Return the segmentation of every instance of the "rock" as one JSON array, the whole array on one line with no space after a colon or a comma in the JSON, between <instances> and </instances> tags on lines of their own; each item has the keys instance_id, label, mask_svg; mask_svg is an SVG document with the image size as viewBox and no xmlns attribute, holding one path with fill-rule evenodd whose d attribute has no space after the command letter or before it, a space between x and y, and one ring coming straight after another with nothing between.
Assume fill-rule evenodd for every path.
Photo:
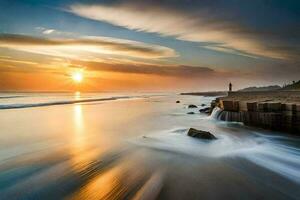
<instances>
[{"instance_id":1,"label":"rock","mask_svg":"<svg viewBox=\"0 0 300 200\"><path fill-rule=\"evenodd\" d=\"M268 108L267 110L267 103L261 102L263 103L258 103L258 111L261 112L267 112Z\"/></svg>"},{"instance_id":2,"label":"rock","mask_svg":"<svg viewBox=\"0 0 300 200\"><path fill-rule=\"evenodd\" d=\"M195 129L194 128L190 128L187 134L189 136L198 138L203 139L208 139L210 140L217 139L214 135L209 132Z\"/></svg>"},{"instance_id":3,"label":"rock","mask_svg":"<svg viewBox=\"0 0 300 200\"><path fill-rule=\"evenodd\" d=\"M218 98L215 99L217 100L212 100L211 102L211 106L212 108L216 107L219 101L218 99L217 101Z\"/></svg>"},{"instance_id":4,"label":"rock","mask_svg":"<svg viewBox=\"0 0 300 200\"><path fill-rule=\"evenodd\" d=\"M247 101L240 101L238 102L239 106L237 107L239 107L239 111L248 111L247 105Z\"/></svg>"},{"instance_id":5,"label":"rock","mask_svg":"<svg viewBox=\"0 0 300 200\"><path fill-rule=\"evenodd\" d=\"M206 114L210 114L211 113L210 110L206 110L204 113Z\"/></svg>"},{"instance_id":6,"label":"rock","mask_svg":"<svg viewBox=\"0 0 300 200\"><path fill-rule=\"evenodd\" d=\"M193 112L189 112L186 114L196 114Z\"/></svg>"},{"instance_id":7,"label":"rock","mask_svg":"<svg viewBox=\"0 0 300 200\"><path fill-rule=\"evenodd\" d=\"M201 104L202 107L206 106L206 104Z\"/></svg>"},{"instance_id":8,"label":"rock","mask_svg":"<svg viewBox=\"0 0 300 200\"><path fill-rule=\"evenodd\" d=\"M256 112L258 110L257 106L257 102L247 102L247 111L251 111Z\"/></svg>"},{"instance_id":9,"label":"rock","mask_svg":"<svg viewBox=\"0 0 300 200\"><path fill-rule=\"evenodd\" d=\"M224 111L228 111L237 112L239 111L239 102L237 101L223 100L225 101L222 101L223 106L222 106L224 110Z\"/></svg>"},{"instance_id":10,"label":"rock","mask_svg":"<svg viewBox=\"0 0 300 200\"><path fill-rule=\"evenodd\" d=\"M177 99L176 103L180 103L179 99L178 101Z\"/></svg>"},{"instance_id":11,"label":"rock","mask_svg":"<svg viewBox=\"0 0 300 200\"><path fill-rule=\"evenodd\" d=\"M190 108L197 108L197 106L192 104L191 104L187 107Z\"/></svg>"},{"instance_id":12,"label":"rock","mask_svg":"<svg viewBox=\"0 0 300 200\"><path fill-rule=\"evenodd\" d=\"M200 109L199 112L204 113L205 113L209 112L210 108L209 107L205 107L207 108Z\"/></svg>"},{"instance_id":13,"label":"rock","mask_svg":"<svg viewBox=\"0 0 300 200\"><path fill-rule=\"evenodd\" d=\"M281 112L282 110L282 104L277 102L271 102L267 103L267 106L268 112Z\"/></svg>"}]
</instances>

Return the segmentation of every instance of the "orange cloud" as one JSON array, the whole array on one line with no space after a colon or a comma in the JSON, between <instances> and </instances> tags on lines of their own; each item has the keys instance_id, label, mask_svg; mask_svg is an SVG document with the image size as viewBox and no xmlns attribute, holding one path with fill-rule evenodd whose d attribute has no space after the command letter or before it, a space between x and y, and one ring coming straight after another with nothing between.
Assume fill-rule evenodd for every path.
<instances>
[{"instance_id":1,"label":"orange cloud","mask_svg":"<svg viewBox=\"0 0 300 200\"><path fill-rule=\"evenodd\" d=\"M104 37L85 37L73 39L65 38L61 38L51 39L34 37L22 35L6 34L0 34L0 47L4 47L22 51L34 53L55 56L59 56L69 58L81 58L84 60L96 60L99 56L99 54L109 54L133 57L140 58L152 59L172 57L177 56L174 50L167 47L157 45L153 45L140 42Z\"/></svg>"}]
</instances>

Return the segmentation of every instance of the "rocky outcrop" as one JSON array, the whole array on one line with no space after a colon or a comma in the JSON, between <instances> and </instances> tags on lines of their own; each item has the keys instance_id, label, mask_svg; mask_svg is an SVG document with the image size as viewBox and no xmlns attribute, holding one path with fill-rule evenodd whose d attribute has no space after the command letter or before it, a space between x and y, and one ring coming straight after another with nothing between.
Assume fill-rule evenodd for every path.
<instances>
[{"instance_id":1,"label":"rocky outcrop","mask_svg":"<svg viewBox=\"0 0 300 200\"><path fill-rule=\"evenodd\" d=\"M197 106L193 104L191 104L187 107L190 108L197 108Z\"/></svg>"},{"instance_id":2,"label":"rocky outcrop","mask_svg":"<svg viewBox=\"0 0 300 200\"><path fill-rule=\"evenodd\" d=\"M210 97L219 96L223 96L227 95L227 92L225 91L217 91L213 92L196 92L182 93L179 95L188 95L203 96Z\"/></svg>"},{"instance_id":3,"label":"rocky outcrop","mask_svg":"<svg viewBox=\"0 0 300 200\"><path fill-rule=\"evenodd\" d=\"M193 137L199 138L202 139L212 140L217 139L214 135L209 132L195 129L194 128L190 128L187 134L188 136Z\"/></svg>"},{"instance_id":4,"label":"rocky outcrop","mask_svg":"<svg viewBox=\"0 0 300 200\"><path fill-rule=\"evenodd\" d=\"M199 112L204 113L209 113L210 112L210 108L208 107L204 108L203 108L199 110Z\"/></svg>"},{"instance_id":5,"label":"rocky outcrop","mask_svg":"<svg viewBox=\"0 0 300 200\"><path fill-rule=\"evenodd\" d=\"M186 114L196 114L193 112L189 112Z\"/></svg>"}]
</instances>

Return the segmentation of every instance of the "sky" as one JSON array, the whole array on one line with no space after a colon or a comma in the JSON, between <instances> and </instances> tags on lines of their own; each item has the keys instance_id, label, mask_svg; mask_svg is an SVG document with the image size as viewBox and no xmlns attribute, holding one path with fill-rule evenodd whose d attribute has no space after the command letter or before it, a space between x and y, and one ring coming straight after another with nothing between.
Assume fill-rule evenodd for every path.
<instances>
[{"instance_id":1,"label":"sky","mask_svg":"<svg viewBox=\"0 0 300 200\"><path fill-rule=\"evenodd\" d=\"M230 81L235 89L251 86L282 85L300 79L300 1L291 0L172 0L51 0L0 0L0 91L71 91L75 90L86 91L195 91L226 90ZM82 82L74 81L74 74L81 74Z\"/></svg>"}]
</instances>

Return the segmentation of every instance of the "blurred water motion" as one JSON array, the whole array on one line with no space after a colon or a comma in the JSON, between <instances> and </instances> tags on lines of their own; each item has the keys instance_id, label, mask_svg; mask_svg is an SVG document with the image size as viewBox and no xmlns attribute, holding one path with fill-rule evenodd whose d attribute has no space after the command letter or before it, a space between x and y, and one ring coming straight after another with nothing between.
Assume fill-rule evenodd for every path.
<instances>
[{"instance_id":1,"label":"blurred water motion","mask_svg":"<svg viewBox=\"0 0 300 200\"><path fill-rule=\"evenodd\" d=\"M300 196L299 187L299 175L300 161L299 138L245 127L238 123L229 123L219 122L214 119L202 114L186 115L188 103L208 104L211 99L207 97L199 97L170 95L170 96L87 103L9 110L0 110L0 199L137 199L275 199L296 199ZM210 143L187 137L186 132L189 127L212 131L219 139ZM84 98L83 94L75 94L74 98ZM176 104L174 99L180 99L183 104Z\"/></svg>"}]
</instances>

